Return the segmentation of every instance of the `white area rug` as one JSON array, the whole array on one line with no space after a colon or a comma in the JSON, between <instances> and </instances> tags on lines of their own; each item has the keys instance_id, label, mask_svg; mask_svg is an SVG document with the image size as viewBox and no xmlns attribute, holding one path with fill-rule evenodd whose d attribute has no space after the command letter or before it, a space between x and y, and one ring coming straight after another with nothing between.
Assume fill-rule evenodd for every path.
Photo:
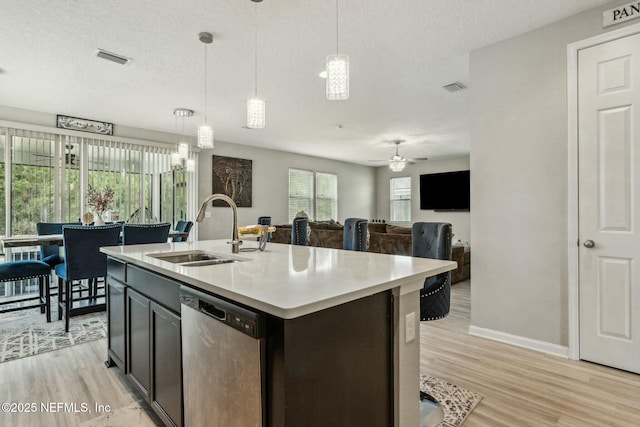
<instances>
[{"instance_id":1,"label":"white area rug","mask_svg":"<svg viewBox=\"0 0 640 427\"><path fill-rule=\"evenodd\" d=\"M39 310L33 310L38 315L30 316L18 315L17 319L0 319L0 362L3 362L33 355L103 338L107 336L106 312L88 314L71 318L69 333L64 332L64 320L57 321L57 312L53 310L51 323L46 323L45 314L39 314ZM16 313L24 313L32 310L25 311Z\"/></svg>"},{"instance_id":2,"label":"white area rug","mask_svg":"<svg viewBox=\"0 0 640 427\"><path fill-rule=\"evenodd\" d=\"M420 390L426 392L438 400L444 412L444 421L439 425L443 427L459 427L483 397L479 394L457 386L435 377L423 374L420 378Z\"/></svg>"}]
</instances>

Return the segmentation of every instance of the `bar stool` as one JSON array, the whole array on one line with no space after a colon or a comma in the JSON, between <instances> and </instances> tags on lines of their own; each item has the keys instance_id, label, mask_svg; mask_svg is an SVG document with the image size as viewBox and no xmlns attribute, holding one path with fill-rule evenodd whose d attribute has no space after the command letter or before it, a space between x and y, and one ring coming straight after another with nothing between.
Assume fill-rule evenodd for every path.
<instances>
[{"instance_id":1,"label":"bar stool","mask_svg":"<svg viewBox=\"0 0 640 427\"><path fill-rule=\"evenodd\" d=\"M343 249L357 251L367 251L367 244L368 222L366 219L358 218L347 218L345 221L343 233Z\"/></svg>"},{"instance_id":2,"label":"bar stool","mask_svg":"<svg viewBox=\"0 0 640 427\"><path fill-rule=\"evenodd\" d=\"M50 275L51 267L47 264L43 262L35 260L24 260L22 261L16 261L0 264L0 283L11 282L36 278L38 279L39 291L39 296L35 297L22 298L0 303L0 306L19 302L23 302L37 300L39 304L34 304L20 307L0 309L0 313L9 312L40 307L42 313L46 313L47 322L51 322L50 305Z\"/></svg>"}]
</instances>

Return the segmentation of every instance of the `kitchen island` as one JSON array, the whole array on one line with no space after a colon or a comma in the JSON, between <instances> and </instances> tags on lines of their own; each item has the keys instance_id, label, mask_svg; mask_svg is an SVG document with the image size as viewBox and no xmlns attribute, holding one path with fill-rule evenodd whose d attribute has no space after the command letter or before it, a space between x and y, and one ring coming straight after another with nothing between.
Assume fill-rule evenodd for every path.
<instances>
[{"instance_id":1,"label":"kitchen island","mask_svg":"<svg viewBox=\"0 0 640 427\"><path fill-rule=\"evenodd\" d=\"M181 316L185 306L180 304L180 287L212 296L252 311L265 318L260 357L261 375L255 386L260 394L261 425L274 426L378 425L419 426L419 293L425 278L456 268L456 262L271 243L265 251L233 253L224 240L206 241L108 247L101 250L109 256L108 271L109 366L119 366L167 425L188 425L196 420L188 403L194 398L207 400L207 396L187 396L190 385L182 382L188 371L182 364L194 355L183 340L193 332L186 330ZM167 254L208 253L233 261L214 265L202 265L171 262ZM242 402L229 414L218 414L241 426Z\"/></svg>"}]
</instances>

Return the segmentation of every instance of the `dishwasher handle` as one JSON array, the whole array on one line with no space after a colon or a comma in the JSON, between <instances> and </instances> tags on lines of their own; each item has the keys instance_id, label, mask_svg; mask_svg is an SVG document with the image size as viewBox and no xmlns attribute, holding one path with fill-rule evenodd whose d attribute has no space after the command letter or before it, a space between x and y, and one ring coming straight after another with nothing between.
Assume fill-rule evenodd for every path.
<instances>
[{"instance_id":1,"label":"dishwasher handle","mask_svg":"<svg viewBox=\"0 0 640 427\"><path fill-rule=\"evenodd\" d=\"M219 320L224 321L226 320L227 314L226 310L217 307L213 304L199 299L199 308L202 312Z\"/></svg>"}]
</instances>

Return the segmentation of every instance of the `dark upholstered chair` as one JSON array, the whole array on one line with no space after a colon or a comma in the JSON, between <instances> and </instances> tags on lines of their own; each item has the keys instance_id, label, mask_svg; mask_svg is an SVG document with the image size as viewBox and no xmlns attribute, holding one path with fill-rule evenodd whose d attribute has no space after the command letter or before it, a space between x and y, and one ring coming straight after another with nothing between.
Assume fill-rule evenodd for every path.
<instances>
[{"instance_id":1,"label":"dark upholstered chair","mask_svg":"<svg viewBox=\"0 0 640 427\"><path fill-rule=\"evenodd\" d=\"M182 232L189 233L193 225L192 221L179 220L176 224L175 229L177 231ZM171 240L174 242L180 242L187 241L188 237L189 236L185 237L175 237Z\"/></svg>"},{"instance_id":2,"label":"dark upholstered chair","mask_svg":"<svg viewBox=\"0 0 640 427\"><path fill-rule=\"evenodd\" d=\"M271 216L260 216L259 218L258 216L257 224L259 225L263 225L270 226L272 221ZM271 241L271 233L267 233L267 242ZM259 236L256 240L260 240Z\"/></svg>"},{"instance_id":3,"label":"dark upholstered chair","mask_svg":"<svg viewBox=\"0 0 640 427\"><path fill-rule=\"evenodd\" d=\"M412 255L418 257L446 260L451 260L452 252L451 240L452 236L451 224L445 223L416 222L412 227ZM428 321L440 319L449 314L450 306L451 272L446 272L426 279L423 287L420 291L420 321ZM444 420L444 413L441 405L437 399L427 393L420 391L420 399L423 413L427 411L429 422L422 425L438 425Z\"/></svg>"},{"instance_id":4,"label":"dark upholstered chair","mask_svg":"<svg viewBox=\"0 0 640 427\"><path fill-rule=\"evenodd\" d=\"M52 269L56 265L63 262L63 261L59 255L59 246L55 245L40 245L40 261L47 263ZM40 222L36 224L37 235L45 235L62 234L62 229L64 225L80 225L80 223L58 223Z\"/></svg>"},{"instance_id":5,"label":"dark upholstered chair","mask_svg":"<svg viewBox=\"0 0 640 427\"><path fill-rule=\"evenodd\" d=\"M11 282L36 278L38 279L39 293L38 297L28 297L16 299L0 303L0 313L35 308L40 308L42 313L46 313L46 318L47 322L51 322L50 305L50 291L49 287L50 279L51 267L47 264L41 261L33 260L26 260L22 261L16 261L0 264L0 283ZM23 305L20 303L36 300L37 304ZM15 304L18 303L18 306L9 308L1 308L2 306Z\"/></svg>"},{"instance_id":6,"label":"dark upholstered chair","mask_svg":"<svg viewBox=\"0 0 640 427\"><path fill-rule=\"evenodd\" d=\"M412 256L444 260L451 260L452 250L451 242L452 232L451 223L417 222L412 225ZM451 272L446 272L426 279L420 293L420 319L423 321L441 319L449 313L450 305Z\"/></svg>"},{"instance_id":7,"label":"dark upholstered chair","mask_svg":"<svg viewBox=\"0 0 640 427\"><path fill-rule=\"evenodd\" d=\"M64 254L64 263L56 265L55 270L58 280L58 295L59 301L58 320L62 318L63 312L65 317L65 331L69 331L69 321L71 316L106 310L105 302L98 303L101 298L104 302L104 295L98 296L98 279L106 277L107 267L107 255L100 252L100 247L118 245L121 228L120 224L100 226L74 226L64 225L63 230ZM89 285L89 295L84 297L73 295L77 292L72 292L73 282L87 280Z\"/></svg>"},{"instance_id":8,"label":"dark upholstered chair","mask_svg":"<svg viewBox=\"0 0 640 427\"><path fill-rule=\"evenodd\" d=\"M169 231L171 224L169 223L158 223L156 224L124 224L124 228L123 239L124 245L159 243L167 243Z\"/></svg>"},{"instance_id":9,"label":"dark upholstered chair","mask_svg":"<svg viewBox=\"0 0 640 427\"><path fill-rule=\"evenodd\" d=\"M362 251L367 251L367 236L368 222L366 219L358 218L347 218L344 225L343 240L343 249L347 250Z\"/></svg>"},{"instance_id":10,"label":"dark upholstered chair","mask_svg":"<svg viewBox=\"0 0 640 427\"><path fill-rule=\"evenodd\" d=\"M291 245L299 245L308 246L308 218L299 217L293 219L292 225L291 240Z\"/></svg>"}]
</instances>

